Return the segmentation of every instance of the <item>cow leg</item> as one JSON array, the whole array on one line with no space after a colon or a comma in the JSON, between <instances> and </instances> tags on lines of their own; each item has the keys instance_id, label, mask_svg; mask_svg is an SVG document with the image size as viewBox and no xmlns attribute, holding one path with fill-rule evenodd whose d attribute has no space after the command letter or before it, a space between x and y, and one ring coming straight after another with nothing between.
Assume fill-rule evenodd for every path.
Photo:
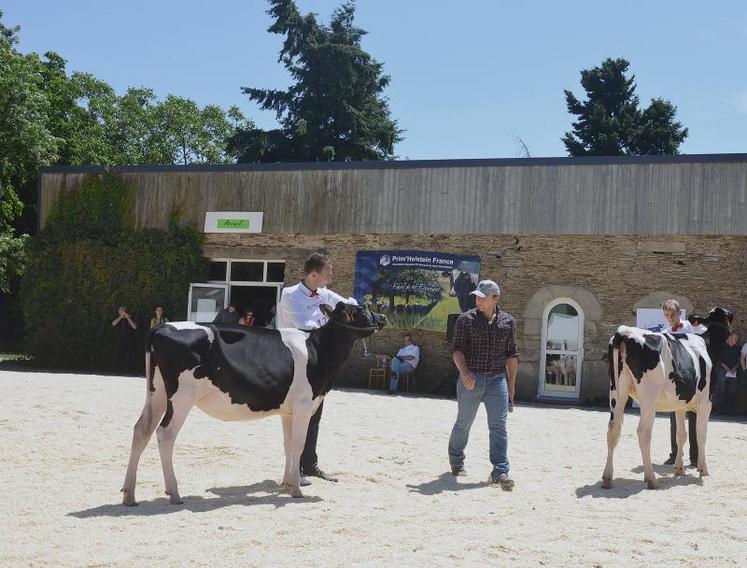
<instances>
[{"instance_id":1,"label":"cow leg","mask_svg":"<svg viewBox=\"0 0 747 568\"><path fill-rule=\"evenodd\" d=\"M624 376L619 376L618 381L617 390L610 390L610 407L611 411L608 426L607 440L608 450L607 460L603 474L602 483L603 488L608 489L612 487L613 471L613 454L620 437L622 425L624 418L624 410L629 396L630 380Z\"/></svg>"},{"instance_id":2,"label":"cow leg","mask_svg":"<svg viewBox=\"0 0 747 568\"><path fill-rule=\"evenodd\" d=\"M167 408L166 415L160 426L156 430L165 484L165 493L169 495L171 504L182 504L173 467L173 451L176 438L197 398L195 392L194 386L187 381L180 381L178 389L171 401L172 409L171 416Z\"/></svg>"},{"instance_id":3,"label":"cow leg","mask_svg":"<svg viewBox=\"0 0 747 568\"><path fill-rule=\"evenodd\" d=\"M650 451L651 447L652 431L655 420L655 414L656 410L655 405L656 397L641 395L641 401L640 418L637 430L638 438L643 461L644 471L644 480L649 489L657 489L656 477L652 465Z\"/></svg>"},{"instance_id":4,"label":"cow leg","mask_svg":"<svg viewBox=\"0 0 747 568\"><path fill-rule=\"evenodd\" d=\"M708 421L712 407L712 402L707 399L699 405L696 415L696 427L698 450L698 457L697 466L701 478L709 475L705 457L705 451Z\"/></svg>"},{"instance_id":5,"label":"cow leg","mask_svg":"<svg viewBox=\"0 0 747 568\"><path fill-rule=\"evenodd\" d=\"M674 467L674 473L676 476L685 475L683 460L684 450L684 445L687 438L687 433L685 427L685 410L675 410L676 428L676 438L677 450Z\"/></svg>"},{"instance_id":6,"label":"cow leg","mask_svg":"<svg viewBox=\"0 0 747 568\"><path fill-rule=\"evenodd\" d=\"M135 490L138 464L141 456L158 424L166 410L166 395L162 379L157 375L153 385L156 391L152 392L147 391L145 404L140 417L134 427L130 456L126 476L122 490L123 496L123 504L129 506L137 505L135 498Z\"/></svg>"},{"instance_id":7,"label":"cow leg","mask_svg":"<svg viewBox=\"0 0 747 568\"><path fill-rule=\"evenodd\" d=\"M286 457L285 468L282 483L284 485L290 487L290 483L289 479L290 469L291 443L292 437L293 415L284 415L281 416L283 430L285 455Z\"/></svg>"},{"instance_id":8,"label":"cow leg","mask_svg":"<svg viewBox=\"0 0 747 568\"><path fill-rule=\"evenodd\" d=\"M305 443L309 422L313 413L313 404L310 400L308 404L296 404L294 408L294 412L291 418L292 420L291 434L289 447L290 453L286 455L286 478L289 484L292 497L297 498L303 497L300 487L300 459Z\"/></svg>"}]
</instances>

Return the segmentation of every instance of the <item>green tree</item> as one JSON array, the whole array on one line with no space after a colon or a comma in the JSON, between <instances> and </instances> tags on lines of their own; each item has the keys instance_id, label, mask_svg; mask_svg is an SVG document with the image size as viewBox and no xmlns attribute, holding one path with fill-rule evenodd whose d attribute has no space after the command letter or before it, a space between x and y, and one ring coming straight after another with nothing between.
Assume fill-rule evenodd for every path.
<instances>
[{"instance_id":1,"label":"green tree","mask_svg":"<svg viewBox=\"0 0 747 568\"><path fill-rule=\"evenodd\" d=\"M675 120L676 107L662 98L653 99L647 108L641 110L636 90L635 75L628 76L629 61L621 58L615 59L608 58L599 66L581 71L581 83L588 99L580 102L571 91L565 90L566 103L569 113L576 116L572 131L565 133L562 140L570 156L605 155L677 154L689 131Z\"/></svg>"},{"instance_id":2,"label":"green tree","mask_svg":"<svg viewBox=\"0 0 747 568\"><path fill-rule=\"evenodd\" d=\"M335 10L328 25L320 24L313 13L302 15L293 0L270 0L269 12L275 21L267 31L286 36L278 59L290 73L294 84L286 91L248 87L241 89L263 109L275 111L280 129L264 130L252 126L241 130L232 138L231 147L241 162L382 160L394 158L394 146L401 138L401 131L390 115L388 102L383 93L391 78L383 73L383 64L373 59L361 46L361 39L367 32L354 25L355 3L347 2Z\"/></svg>"}]
</instances>

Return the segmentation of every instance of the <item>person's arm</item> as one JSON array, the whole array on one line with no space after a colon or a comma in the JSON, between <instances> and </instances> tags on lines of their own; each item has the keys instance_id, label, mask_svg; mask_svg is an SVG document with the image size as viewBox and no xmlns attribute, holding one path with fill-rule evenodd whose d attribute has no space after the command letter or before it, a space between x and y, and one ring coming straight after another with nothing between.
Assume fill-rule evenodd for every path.
<instances>
[{"instance_id":1,"label":"person's arm","mask_svg":"<svg viewBox=\"0 0 747 568\"><path fill-rule=\"evenodd\" d=\"M740 358L739 356L741 368L744 370L747 370L747 366L746 355L745 346L747 346L747 342L743 347L740 353Z\"/></svg>"},{"instance_id":2,"label":"person's arm","mask_svg":"<svg viewBox=\"0 0 747 568\"><path fill-rule=\"evenodd\" d=\"M116 327L118 323L122 320L124 316L122 315L119 316L113 320L111 325L115 327Z\"/></svg>"},{"instance_id":3,"label":"person's arm","mask_svg":"<svg viewBox=\"0 0 747 568\"><path fill-rule=\"evenodd\" d=\"M468 390L472 390L474 388L476 381L472 373L467 366L465 357L463 352L459 351L453 351L453 360L459 371L461 379L464 385Z\"/></svg>"},{"instance_id":4,"label":"person's arm","mask_svg":"<svg viewBox=\"0 0 747 568\"><path fill-rule=\"evenodd\" d=\"M137 325L135 321L131 318L130 314L125 314L125 316L124 316L127 320L130 326L133 330L136 330L137 329Z\"/></svg>"},{"instance_id":5,"label":"person's arm","mask_svg":"<svg viewBox=\"0 0 747 568\"><path fill-rule=\"evenodd\" d=\"M306 327L303 322L302 315L295 312L293 308L293 302L289 299L287 295L281 295L280 301L276 307L276 314L275 318L276 324L276 329L285 329L289 328L296 329L305 329Z\"/></svg>"},{"instance_id":6,"label":"person's arm","mask_svg":"<svg viewBox=\"0 0 747 568\"><path fill-rule=\"evenodd\" d=\"M455 323L453 343L453 353L452 357L455 364L460 373L460 377L465 387L470 391L474 388L476 381L466 362L464 353L467 347L468 341L465 322L466 320L460 316Z\"/></svg>"},{"instance_id":7,"label":"person's arm","mask_svg":"<svg viewBox=\"0 0 747 568\"><path fill-rule=\"evenodd\" d=\"M509 402L513 405L515 394L515 385L519 359L519 355L517 351L516 330L516 321L514 319L512 325L512 329L509 336L506 355L507 355L506 367L508 384Z\"/></svg>"}]
</instances>

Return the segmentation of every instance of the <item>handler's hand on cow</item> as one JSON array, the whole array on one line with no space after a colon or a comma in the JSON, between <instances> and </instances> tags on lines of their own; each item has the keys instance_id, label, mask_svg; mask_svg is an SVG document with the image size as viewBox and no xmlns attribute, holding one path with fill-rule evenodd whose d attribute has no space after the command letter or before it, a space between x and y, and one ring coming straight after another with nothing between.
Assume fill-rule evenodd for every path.
<instances>
[{"instance_id":1,"label":"handler's hand on cow","mask_svg":"<svg viewBox=\"0 0 747 568\"><path fill-rule=\"evenodd\" d=\"M467 390L471 390L475 387L476 381L472 373L467 373L469 374L462 375L461 378L465 387Z\"/></svg>"}]
</instances>

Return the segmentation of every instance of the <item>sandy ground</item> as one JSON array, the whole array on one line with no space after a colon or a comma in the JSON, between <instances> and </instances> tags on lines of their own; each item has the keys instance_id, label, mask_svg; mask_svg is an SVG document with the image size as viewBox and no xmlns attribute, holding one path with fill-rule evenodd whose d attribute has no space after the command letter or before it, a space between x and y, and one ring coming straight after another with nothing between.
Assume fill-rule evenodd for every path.
<instances>
[{"instance_id":1,"label":"sandy ground","mask_svg":"<svg viewBox=\"0 0 747 568\"><path fill-rule=\"evenodd\" d=\"M185 505L171 506L165 497L155 437L144 453L139 472L138 507L127 508L119 504L133 426L139 415L145 390L144 379L62 374L0 372L3 401L0 407L0 563L4 566L339 566L699 566L744 566L747 555L747 483L745 479L747 423L711 422L708 453L711 476L701 482L690 468L684 478L673 478L669 467L657 466L661 489L644 490L635 430L638 416L627 415L617 456L615 489L603 491L599 483L605 459L607 412L519 405L509 420L509 451L516 488L511 494L486 484L489 468L484 410L478 414L467 453L468 476L453 479L448 473L446 446L457 405L450 400L335 391L328 396L319 444L322 467L340 475L339 484L316 480L302 500L293 499L279 488L283 463L281 426L279 417L248 423L220 423L194 410L177 440L175 467ZM660 462L668 454L668 421L662 416L655 426L654 459Z\"/></svg>"}]
</instances>

